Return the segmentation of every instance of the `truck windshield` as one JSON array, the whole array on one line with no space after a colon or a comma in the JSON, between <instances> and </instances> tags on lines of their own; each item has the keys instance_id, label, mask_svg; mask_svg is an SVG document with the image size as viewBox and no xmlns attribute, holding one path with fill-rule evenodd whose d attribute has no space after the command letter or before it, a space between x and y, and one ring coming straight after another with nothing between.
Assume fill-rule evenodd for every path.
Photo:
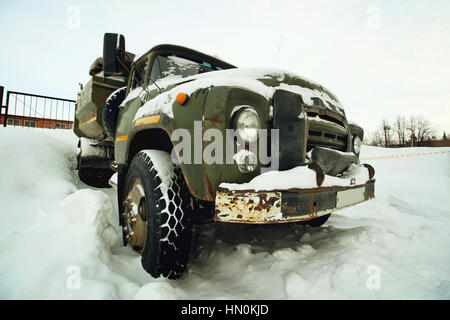
<instances>
[{"instance_id":1,"label":"truck windshield","mask_svg":"<svg viewBox=\"0 0 450 320\"><path fill-rule=\"evenodd\" d=\"M197 62L173 55L158 55L153 61L152 68L150 76L153 81L164 78L172 77L179 78L183 78L195 75L206 72L217 70L221 70L221 68L212 66L209 62Z\"/></svg>"}]
</instances>

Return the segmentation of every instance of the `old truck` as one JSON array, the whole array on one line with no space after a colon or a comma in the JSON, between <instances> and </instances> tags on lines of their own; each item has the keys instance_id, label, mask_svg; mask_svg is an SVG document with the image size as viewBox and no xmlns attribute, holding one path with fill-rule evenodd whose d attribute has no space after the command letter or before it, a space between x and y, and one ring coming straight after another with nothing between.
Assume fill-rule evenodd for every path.
<instances>
[{"instance_id":1,"label":"old truck","mask_svg":"<svg viewBox=\"0 0 450 320\"><path fill-rule=\"evenodd\" d=\"M184 47L173 45L158 45L138 57L125 50L125 40L122 35L107 33L104 37L103 57L97 59L90 68L91 79L80 92L76 108L74 131L80 139L78 172L81 180L92 186L103 187L110 185L117 189L119 219L123 232L123 242L141 254L143 268L154 277L179 278L185 270L190 252L193 224L205 222L255 224L299 223L317 227L323 225L333 211L374 198L374 168L358 161L364 130L356 124L348 121L344 110L336 96L319 84L287 71L275 69L239 68L218 58Z\"/></svg>"}]
</instances>

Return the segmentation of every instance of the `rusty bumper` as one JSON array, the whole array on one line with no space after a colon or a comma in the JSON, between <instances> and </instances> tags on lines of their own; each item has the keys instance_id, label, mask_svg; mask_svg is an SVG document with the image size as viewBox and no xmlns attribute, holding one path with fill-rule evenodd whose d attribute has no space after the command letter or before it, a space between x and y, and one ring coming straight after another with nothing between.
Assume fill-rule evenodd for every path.
<instances>
[{"instance_id":1,"label":"rusty bumper","mask_svg":"<svg viewBox=\"0 0 450 320\"><path fill-rule=\"evenodd\" d=\"M219 188L216 193L215 206L215 221L236 223L280 223L305 221L329 214L336 210L354 205L368 200L374 198L375 178L363 184L346 187L324 187L309 189L296 189L268 191L240 190L231 191L227 189Z\"/></svg>"}]
</instances>

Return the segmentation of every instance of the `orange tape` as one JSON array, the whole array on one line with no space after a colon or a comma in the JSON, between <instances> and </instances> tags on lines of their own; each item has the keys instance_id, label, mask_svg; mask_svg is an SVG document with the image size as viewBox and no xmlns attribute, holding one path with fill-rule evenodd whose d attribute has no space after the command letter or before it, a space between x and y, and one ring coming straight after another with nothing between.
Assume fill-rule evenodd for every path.
<instances>
[{"instance_id":1,"label":"orange tape","mask_svg":"<svg viewBox=\"0 0 450 320\"><path fill-rule=\"evenodd\" d=\"M437 152L421 153L412 153L408 154L392 155L386 155L373 157L369 157L361 158L361 160L378 160L393 159L397 159L401 158L419 156L436 155L450 153L450 150L446 151Z\"/></svg>"}]
</instances>

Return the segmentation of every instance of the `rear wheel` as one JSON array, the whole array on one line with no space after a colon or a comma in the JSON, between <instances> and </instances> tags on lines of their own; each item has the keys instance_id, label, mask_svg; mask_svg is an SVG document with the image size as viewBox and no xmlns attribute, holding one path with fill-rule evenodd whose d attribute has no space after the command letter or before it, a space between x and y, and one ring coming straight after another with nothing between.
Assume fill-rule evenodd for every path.
<instances>
[{"instance_id":1,"label":"rear wheel","mask_svg":"<svg viewBox=\"0 0 450 320\"><path fill-rule=\"evenodd\" d=\"M105 168L87 167L83 165L81 158L81 152L78 157L78 175L81 181L90 186L101 188L109 188L110 186L108 182L114 172L110 168Z\"/></svg>"},{"instance_id":2,"label":"rear wheel","mask_svg":"<svg viewBox=\"0 0 450 320\"><path fill-rule=\"evenodd\" d=\"M190 195L179 167L174 166L168 153L157 150L143 150L136 154L127 173L124 185L124 212L122 216L124 243L129 245L136 251L142 254L142 264L145 270L155 278L161 275L170 279L178 279L183 273L187 264L191 245L192 229L189 218L190 210Z\"/></svg>"},{"instance_id":3,"label":"rear wheel","mask_svg":"<svg viewBox=\"0 0 450 320\"><path fill-rule=\"evenodd\" d=\"M116 130L118 114L119 112L119 107L122 102L125 98L126 91L126 87L121 87L123 88L118 89L112 93L107 99L102 113L102 121L103 127L108 136L112 137L114 140Z\"/></svg>"}]
</instances>

